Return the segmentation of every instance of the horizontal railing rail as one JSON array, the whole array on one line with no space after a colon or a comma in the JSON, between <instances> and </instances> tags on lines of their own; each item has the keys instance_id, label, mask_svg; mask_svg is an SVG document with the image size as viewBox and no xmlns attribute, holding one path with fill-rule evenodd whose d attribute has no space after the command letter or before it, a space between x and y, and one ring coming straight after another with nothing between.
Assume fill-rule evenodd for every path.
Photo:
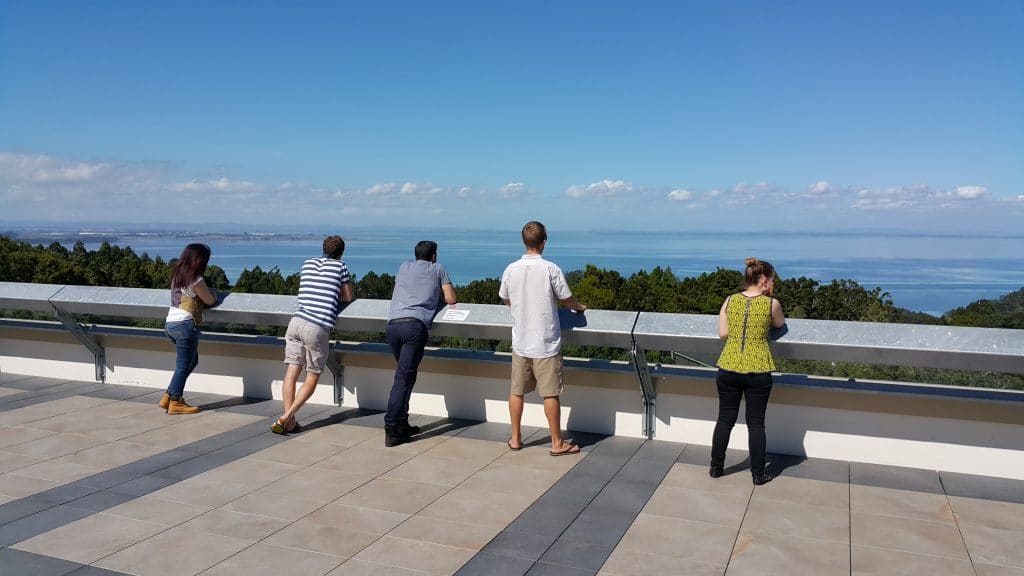
<instances>
[{"instance_id":1,"label":"horizontal railing rail","mask_svg":"<svg viewBox=\"0 0 1024 576\"><path fill-rule=\"evenodd\" d=\"M820 320L790 319L788 335L771 345L776 357L886 365L961 369L1024 374L1024 334L1023 330ZM623 311L589 310L581 315L563 309L560 314L564 343L629 349L635 343L648 350L677 351L714 360L723 344L717 335L717 316ZM58 311L73 315L117 316L142 319L164 319L170 302L167 290L0 282L0 309L51 312ZM295 296L232 293L224 295L218 307L203 312L207 322L255 325L286 326L296 308ZM438 336L507 340L511 339L511 318L506 305L459 304L453 308L465 318L446 319L447 308L436 317L431 334ZM340 331L383 332L391 303L386 300L359 299L342 308L336 326Z\"/></svg>"},{"instance_id":2,"label":"horizontal railing rail","mask_svg":"<svg viewBox=\"0 0 1024 576\"><path fill-rule=\"evenodd\" d=\"M773 355L782 358L1024 374L1024 330L792 319L784 339L772 343ZM661 372L658 367L647 367L645 350L675 351L687 357L713 364L723 344L717 335L717 316L624 311L588 310L582 314L560 309L564 344L620 348L630 352L643 399L644 435L653 437L656 391L650 375ZM96 357L97 380L104 380L102 348L90 339L89 329L73 322L81 315L124 317L135 319L165 319L169 303L168 290L0 282L0 309L53 313ZM511 315L506 305L461 304L443 309L434 321L433 336L499 340L511 340ZM203 313L208 323L286 326L297 308L296 296L230 293L223 295L218 306ZM335 325L339 331L379 333L385 330L390 304L387 300L360 299L343 306Z\"/></svg>"}]
</instances>

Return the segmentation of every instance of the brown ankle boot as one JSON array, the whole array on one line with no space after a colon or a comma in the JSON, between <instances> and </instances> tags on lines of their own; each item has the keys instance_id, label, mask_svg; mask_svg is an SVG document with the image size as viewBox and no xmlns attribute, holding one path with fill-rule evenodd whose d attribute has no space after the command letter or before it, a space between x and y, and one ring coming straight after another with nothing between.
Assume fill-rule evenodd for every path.
<instances>
[{"instance_id":1,"label":"brown ankle boot","mask_svg":"<svg viewBox=\"0 0 1024 576\"><path fill-rule=\"evenodd\" d=\"M170 395L165 392L162 397L158 404L161 409L167 410L170 402Z\"/></svg>"},{"instance_id":2,"label":"brown ankle boot","mask_svg":"<svg viewBox=\"0 0 1024 576\"><path fill-rule=\"evenodd\" d=\"M191 406L186 403L182 397L171 397L169 403L167 414L193 414L200 411L200 407Z\"/></svg>"}]
</instances>

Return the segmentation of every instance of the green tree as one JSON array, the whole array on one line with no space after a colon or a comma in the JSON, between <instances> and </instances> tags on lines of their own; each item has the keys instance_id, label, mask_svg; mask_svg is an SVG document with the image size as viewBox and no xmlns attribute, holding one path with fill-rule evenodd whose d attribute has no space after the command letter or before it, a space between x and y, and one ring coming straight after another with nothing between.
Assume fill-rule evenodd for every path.
<instances>
[{"instance_id":1,"label":"green tree","mask_svg":"<svg viewBox=\"0 0 1024 576\"><path fill-rule=\"evenodd\" d=\"M485 304L501 304L503 303L499 296L500 279L496 278L488 278L480 280L475 280L464 286L455 286L456 294L458 302Z\"/></svg>"},{"instance_id":2,"label":"green tree","mask_svg":"<svg viewBox=\"0 0 1024 576\"><path fill-rule=\"evenodd\" d=\"M354 284L354 293L356 298L381 299L390 299L393 293L395 284L395 277L386 273L379 275L371 271L358 280Z\"/></svg>"}]
</instances>

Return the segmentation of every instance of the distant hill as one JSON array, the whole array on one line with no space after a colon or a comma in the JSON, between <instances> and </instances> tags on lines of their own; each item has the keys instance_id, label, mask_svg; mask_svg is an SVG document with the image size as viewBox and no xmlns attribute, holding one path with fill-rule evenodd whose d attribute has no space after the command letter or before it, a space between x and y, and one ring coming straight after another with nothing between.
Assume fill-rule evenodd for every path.
<instances>
[{"instance_id":1,"label":"distant hill","mask_svg":"<svg viewBox=\"0 0 1024 576\"><path fill-rule=\"evenodd\" d=\"M1024 287L994 300L980 300L963 307L957 308L943 315L949 325L1024 329Z\"/></svg>"}]
</instances>

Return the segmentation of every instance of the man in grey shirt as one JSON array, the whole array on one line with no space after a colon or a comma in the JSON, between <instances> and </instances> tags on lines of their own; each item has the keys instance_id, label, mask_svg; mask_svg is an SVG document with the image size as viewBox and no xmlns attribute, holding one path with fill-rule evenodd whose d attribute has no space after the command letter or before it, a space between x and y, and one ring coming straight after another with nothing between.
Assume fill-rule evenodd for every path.
<instances>
[{"instance_id":1,"label":"man in grey shirt","mask_svg":"<svg viewBox=\"0 0 1024 576\"><path fill-rule=\"evenodd\" d=\"M432 241L420 241L415 248L416 260L405 262L400 266L392 298L386 333L387 340L392 349L397 365L385 417L385 446L390 447L409 441L411 436L420 432L419 428L409 424L409 401L434 317L444 304L456 305L455 291L443 266L437 263L437 243Z\"/></svg>"}]
</instances>

